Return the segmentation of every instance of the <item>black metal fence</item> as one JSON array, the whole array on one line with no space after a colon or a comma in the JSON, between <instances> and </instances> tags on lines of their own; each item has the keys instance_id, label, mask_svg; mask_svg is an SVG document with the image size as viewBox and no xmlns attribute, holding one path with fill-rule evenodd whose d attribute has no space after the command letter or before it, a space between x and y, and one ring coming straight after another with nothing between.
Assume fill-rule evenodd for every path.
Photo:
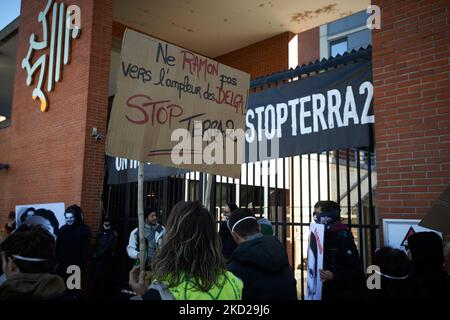
<instances>
[{"instance_id":1,"label":"black metal fence","mask_svg":"<svg viewBox=\"0 0 450 320\"><path fill-rule=\"evenodd\" d=\"M308 245L309 225L312 221L313 205L320 200L333 200L341 204L341 217L352 230L361 255L362 262L366 266L371 264L372 255L379 242L378 229L376 213L374 156L372 151L367 149L348 149L316 154L312 154L243 165L243 173L239 180L218 176L214 178L211 202L218 223L222 220L221 207L227 203L234 202L240 206L250 208L257 217L265 217L272 222L275 235L285 245L291 265L298 281L299 299L304 297L306 273L306 257ZM160 220L164 223L173 205L179 201L201 199L203 194L205 175L196 172L145 183L146 206L150 205L155 206L160 214ZM137 226L137 183L109 186L108 190L106 212L119 234L118 263L122 265L125 273L131 265L126 253L126 247L131 230Z\"/></svg>"}]
</instances>

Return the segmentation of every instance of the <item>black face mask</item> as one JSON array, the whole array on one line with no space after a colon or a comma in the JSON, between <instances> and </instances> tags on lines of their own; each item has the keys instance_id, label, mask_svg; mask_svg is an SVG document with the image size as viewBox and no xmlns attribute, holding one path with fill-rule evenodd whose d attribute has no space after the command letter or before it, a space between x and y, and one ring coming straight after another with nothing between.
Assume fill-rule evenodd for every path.
<instances>
[{"instance_id":1,"label":"black face mask","mask_svg":"<svg viewBox=\"0 0 450 320\"><path fill-rule=\"evenodd\" d=\"M336 210L333 211L330 211L318 213L314 215L314 220L316 223L326 225L324 226L329 227L334 223L340 220L340 215L338 211Z\"/></svg>"}]
</instances>

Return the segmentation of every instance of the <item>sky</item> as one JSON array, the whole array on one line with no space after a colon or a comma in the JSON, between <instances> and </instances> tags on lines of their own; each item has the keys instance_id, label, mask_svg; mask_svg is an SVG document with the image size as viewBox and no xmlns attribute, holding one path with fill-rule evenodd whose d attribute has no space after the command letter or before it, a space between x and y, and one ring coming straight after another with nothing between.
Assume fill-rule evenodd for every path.
<instances>
[{"instance_id":1,"label":"sky","mask_svg":"<svg viewBox=\"0 0 450 320\"><path fill-rule=\"evenodd\" d=\"M20 8L21 0L0 0L0 31L4 28L18 16L20 15Z\"/></svg>"}]
</instances>

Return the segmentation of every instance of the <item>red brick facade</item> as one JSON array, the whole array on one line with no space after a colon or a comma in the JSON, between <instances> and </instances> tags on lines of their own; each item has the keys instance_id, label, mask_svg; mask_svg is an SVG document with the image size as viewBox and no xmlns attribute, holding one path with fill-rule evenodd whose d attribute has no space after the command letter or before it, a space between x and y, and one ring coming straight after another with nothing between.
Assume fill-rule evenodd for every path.
<instances>
[{"instance_id":1,"label":"red brick facade","mask_svg":"<svg viewBox=\"0 0 450 320\"><path fill-rule=\"evenodd\" d=\"M320 59L320 26L312 29L302 32L298 35L298 65L309 64L309 63Z\"/></svg>"},{"instance_id":2,"label":"red brick facade","mask_svg":"<svg viewBox=\"0 0 450 320\"><path fill-rule=\"evenodd\" d=\"M15 75L11 124L10 128L0 130L0 162L10 163L11 169L0 172L0 212L0 224L4 224L7 217L6 213L14 209L16 204L52 202L63 202L67 205L75 203L80 204L85 212L87 221L94 230L99 223L100 213L100 203L104 170L104 141L96 142L90 135L91 127L97 127L104 135L106 126L112 19L112 0L73 0L69 3L78 5L81 10L82 33L79 39L72 41L71 64L63 66L63 81L55 84L55 89L47 95L49 102L49 111L43 114L39 109L39 101L32 101L32 87L27 87L25 81L27 74L21 67L21 63L27 52L31 33L37 33L38 39L42 39L42 27L36 18L47 2L38 0L22 1ZM39 57L37 52L34 58Z\"/></svg>"},{"instance_id":3,"label":"red brick facade","mask_svg":"<svg viewBox=\"0 0 450 320\"><path fill-rule=\"evenodd\" d=\"M373 78L375 90L374 102L376 122L376 147L378 182L377 188L380 218L396 218L421 219L450 181L450 60L449 30L450 6L449 1L384 1L376 0L372 3L381 7L381 30L373 30Z\"/></svg>"}]
</instances>

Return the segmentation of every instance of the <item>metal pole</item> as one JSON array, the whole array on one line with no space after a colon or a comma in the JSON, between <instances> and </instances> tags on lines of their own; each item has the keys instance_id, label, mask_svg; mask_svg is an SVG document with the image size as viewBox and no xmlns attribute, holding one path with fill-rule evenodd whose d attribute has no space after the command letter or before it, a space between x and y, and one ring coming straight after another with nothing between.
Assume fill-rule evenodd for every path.
<instances>
[{"instance_id":1,"label":"metal pole","mask_svg":"<svg viewBox=\"0 0 450 320\"><path fill-rule=\"evenodd\" d=\"M359 239L360 255L363 265L364 265L365 254L364 253L363 238L364 240L363 232L361 224L363 223L362 214L362 204L361 179L361 175L360 168L361 170L360 161L360 151L357 147L356 151L357 163L357 182L358 190L357 188L358 194L358 213L359 235Z\"/></svg>"},{"instance_id":2,"label":"metal pole","mask_svg":"<svg viewBox=\"0 0 450 320\"><path fill-rule=\"evenodd\" d=\"M294 188L294 184L295 186L294 179L294 157L290 157L289 159L290 167L290 172L291 176L290 179L290 192L291 214L291 226L290 230L291 234L291 247L292 265L292 269L295 277L295 225L294 227L295 219L295 213L294 206L295 208Z\"/></svg>"},{"instance_id":3,"label":"metal pole","mask_svg":"<svg viewBox=\"0 0 450 320\"><path fill-rule=\"evenodd\" d=\"M260 218L263 217L264 205L264 194L263 175L263 164L262 160L258 163L260 163L260 189L259 187L260 192L259 194L260 200L259 198L260 204Z\"/></svg>"},{"instance_id":4,"label":"metal pole","mask_svg":"<svg viewBox=\"0 0 450 320\"><path fill-rule=\"evenodd\" d=\"M372 187L372 171L371 150L372 150L371 145L368 149L368 174L369 206L370 223L371 229L370 227L371 249L371 256L372 258L377 246L376 241L376 235L374 227L375 225L375 216L373 204Z\"/></svg>"},{"instance_id":5,"label":"metal pole","mask_svg":"<svg viewBox=\"0 0 450 320\"><path fill-rule=\"evenodd\" d=\"M339 159L340 160L339 156L340 156L339 150L336 150L335 156L336 172L336 178L337 198L337 202L340 206L341 197L340 190L340 163Z\"/></svg>"},{"instance_id":6,"label":"metal pole","mask_svg":"<svg viewBox=\"0 0 450 320\"><path fill-rule=\"evenodd\" d=\"M348 221L348 225L351 225L352 221L351 220L351 199L350 180L350 151L351 150L347 149L346 154L346 167L347 179L346 177L347 183L347 205Z\"/></svg>"},{"instance_id":7,"label":"metal pole","mask_svg":"<svg viewBox=\"0 0 450 320\"><path fill-rule=\"evenodd\" d=\"M205 193L203 197L203 204L210 212L210 202L212 186L213 179L213 175L208 173L207 175L206 173L206 184Z\"/></svg>"},{"instance_id":8,"label":"metal pole","mask_svg":"<svg viewBox=\"0 0 450 320\"><path fill-rule=\"evenodd\" d=\"M299 194L300 206L299 204L300 212L300 251L301 279L301 298L303 301L304 297L304 280L305 278L303 264L304 257L303 248L303 185L302 164L303 157L301 154L299 157L300 164L299 162L299 182L300 180L299 189Z\"/></svg>"},{"instance_id":9,"label":"metal pole","mask_svg":"<svg viewBox=\"0 0 450 320\"><path fill-rule=\"evenodd\" d=\"M327 167L327 200L330 200L330 164L329 159L330 155L328 150L326 153Z\"/></svg>"},{"instance_id":10,"label":"metal pole","mask_svg":"<svg viewBox=\"0 0 450 320\"><path fill-rule=\"evenodd\" d=\"M286 158L282 158L282 168L283 180L282 194L283 196L281 200L282 206L282 234L283 244L286 249L287 241L287 228L286 219L287 214L286 205L287 205L286 200L286 167L285 162Z\"/></svg>"},{"instance_id":11,"label":"metal pole","mask_svg":"<svg viewBox=\"0 0 450 320\"><path fill-rule=\"evenodd\" d=\"M312 220L312 211L313 203L312 205L311 184L311 157L309 153L307 158L308 162L308 184L309 210L308 215L309 213L309 222L313 221Z\"/></svg>"}]
</instances>

